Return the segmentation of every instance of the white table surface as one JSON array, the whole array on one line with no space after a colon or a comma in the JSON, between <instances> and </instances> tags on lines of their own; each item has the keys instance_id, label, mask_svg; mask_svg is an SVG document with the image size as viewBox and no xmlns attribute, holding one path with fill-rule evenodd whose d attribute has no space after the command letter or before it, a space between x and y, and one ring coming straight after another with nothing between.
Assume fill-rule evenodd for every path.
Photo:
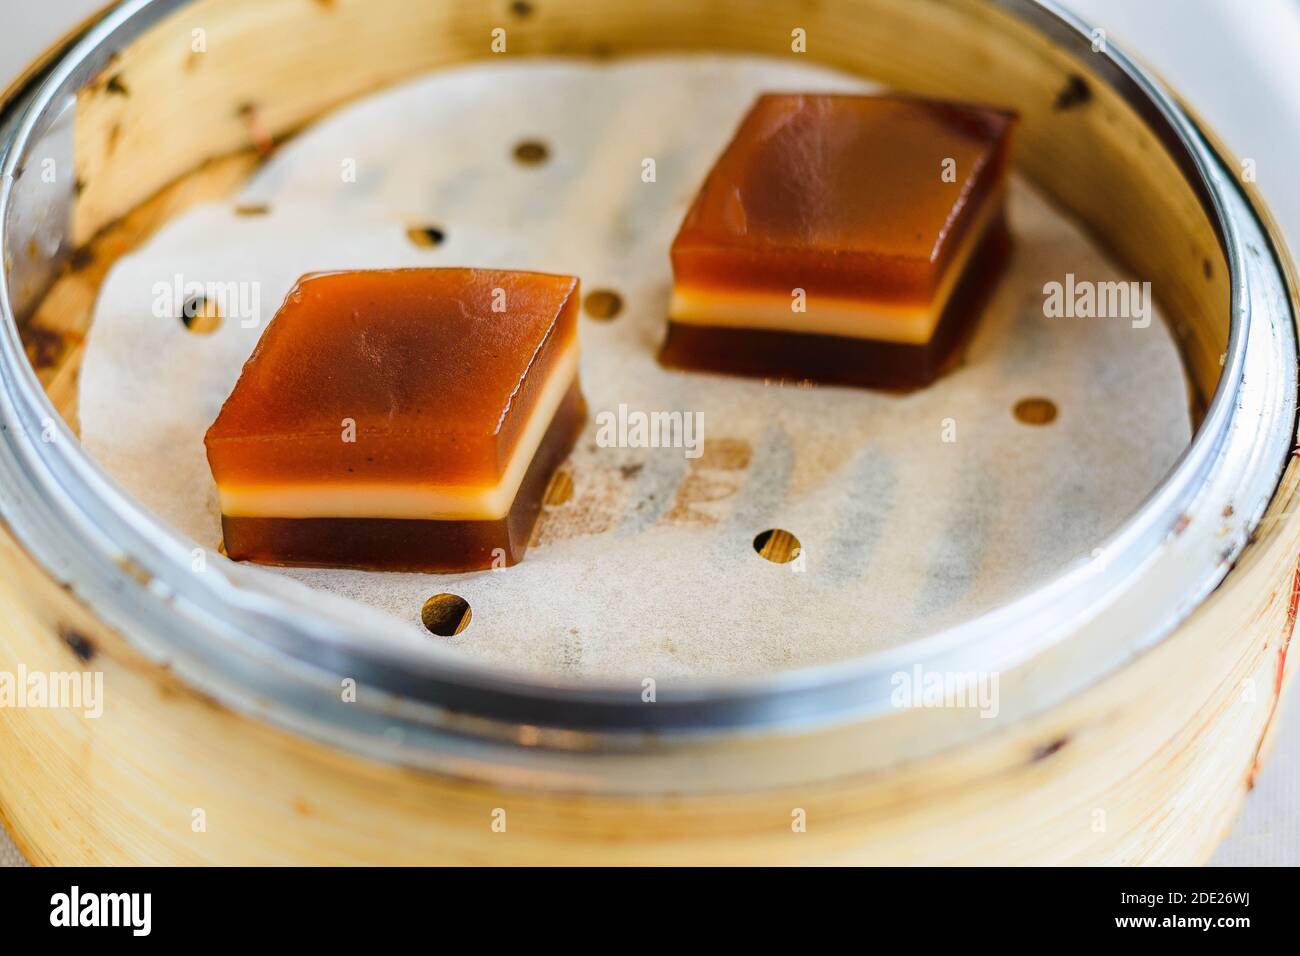
<instances>
[{"instance_id":1,"label":"white table surface","mask_svg":"<svg viewBox=\"0 0 1300 956\"><path fill-rule=\"evenodd\" d=\"M1151 65L1198 110L1239 156L1256 159L1259 186L1286 231L1293 249L1300 249L1300 187L1296 165L1300 147L1300 0L1065 0L1087 20L1106 29L1109 38ZM1300 865L1300 707L1291 699L1282 708L1276 745L1231 835L1215 854L1214 865ZM102 0L0 0L0 84L17 73L28 61L103 4ZM24 865L6 833L0 830L0 866Z\"/></svg>"}]
</instances>

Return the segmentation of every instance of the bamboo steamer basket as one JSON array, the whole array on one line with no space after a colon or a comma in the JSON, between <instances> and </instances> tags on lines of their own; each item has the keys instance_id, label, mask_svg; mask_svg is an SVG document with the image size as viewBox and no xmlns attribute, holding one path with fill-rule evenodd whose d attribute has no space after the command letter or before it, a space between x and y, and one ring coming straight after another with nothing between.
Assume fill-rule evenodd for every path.
<instances>
[{"instance_id":1,"label":"bamboo steamer basket","mask_svg":"<svg viewBox=\"0 0 1300 956\"><path fill-rule=\"evenodd\" d=\"M1270 740L1300 600L1300 521L1297 517L1295 284L1276 230L1233 159L1151 78L1085 24L1034 0L824 0L818 3L672 0L483 2L461 0L134 0L109 10L45 56L6 96L2 110L3 324L0 347L0 671L102 671L107 703L99 720L68 710L0 708L0 811L21 850L35 863L1192 863L1205 861L1230 825ZM1151 281L1183 354L1197 433L1177 464L1137 512L1088 560L996 611L902 648L846 663L712 686L661 686L652 705L637 686L541 686L462 663L432 665L379 651L320 608L291 606L240 590L217 568L191 573L190 547L118 491L77 446L76 376L97 289L112 262L189 204L230 194L265 149L339 103L416 74L490 55L497 28L506 29L509 54L621 55L659 50L727 50L790 56L792 29L806 30L808 57L907 91L1008 104L1022 112L1018 168L1135 275ZM919 663L935 671L1000 673L1002 709L995 721L964 710L891 708L890 675ZM356 702L340 703L340 678L356 680ZM36 174L49 157L60 173L51 184Z\"/></svg>"}]
</instances>

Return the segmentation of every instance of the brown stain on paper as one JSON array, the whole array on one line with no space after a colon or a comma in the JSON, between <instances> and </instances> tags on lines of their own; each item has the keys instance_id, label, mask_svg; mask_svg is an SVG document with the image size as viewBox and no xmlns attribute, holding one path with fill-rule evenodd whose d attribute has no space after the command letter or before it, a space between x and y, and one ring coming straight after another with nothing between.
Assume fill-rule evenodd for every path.
<instances>
[{"instance_id":1,"label":"brown stain on paper","mask_svg":"<svg viewBox=\"0 0 1300 956\"><path fill-rule=\"evenodd\" d=\"M643 471L643 463L623 461L604 469L576 473L570 463L556 472L543 498L543 509L531 539L531 546L551 544L574 538L598 535L613 530L634 506L635 481ZM734 496L743 483L742 473L748 468L752 458L752 448L747 441L734 438L706 439L702 456L693 460L675 491L672 503L661 520L672 525L712 526L721 518L708 507Z\"/></svg>"},{"instance_id":2,"label":"brown stain on paper","mask_svg":"<svg viewBox=\"0 0 1300 956\"><path fill-rule=\"evenodd\" d=\"M739 473L748 469L752 456L752 449L749 443L740 439L724 438L720 439L706 439L702 456L692 461L690 468L679 486L673 503L663 519L667 524L707 526L717 524L720 520L717 515L700 507L728 499L738 491L743 483Z\"/></svg>"}]
</instances>

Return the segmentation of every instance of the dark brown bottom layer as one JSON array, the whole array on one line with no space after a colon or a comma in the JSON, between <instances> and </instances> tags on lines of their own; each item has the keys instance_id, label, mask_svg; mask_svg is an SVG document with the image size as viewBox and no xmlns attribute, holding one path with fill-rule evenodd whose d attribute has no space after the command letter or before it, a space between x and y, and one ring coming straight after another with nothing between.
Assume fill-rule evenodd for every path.
<instances>
[{"instance_id":1,"label":"dark brown bottom layer","mask_svg":"<svg viewBox=\"0 0 1300 956\"><path fill-rule=\"evenodd\" d=\"M1011 241L1004 217L999 217L990 227L954 291L929 342L923 346L832 335L697 325L670 321L667 338L658 356L665 367L714 372L795 382L807 380L825 384L908 390L926 386L957 364L962 347L1009 260Z\"/></svg>"},{"instance_id":2,"label":"dark brown bottom layer","mask_svg":"<svg viewBox=\"0 0 1300 956\"><path fill-rule=\"evenodd\" d=\"M586 406L576 379L555 415L525 475L508 515L498 520L436 520L364 518L290 518L222 517L225 551L231 559L281 565L447 573L480 570L517 563L523 557L552 474L570 453L586 421Z\"/></svg>"}]
</instances>

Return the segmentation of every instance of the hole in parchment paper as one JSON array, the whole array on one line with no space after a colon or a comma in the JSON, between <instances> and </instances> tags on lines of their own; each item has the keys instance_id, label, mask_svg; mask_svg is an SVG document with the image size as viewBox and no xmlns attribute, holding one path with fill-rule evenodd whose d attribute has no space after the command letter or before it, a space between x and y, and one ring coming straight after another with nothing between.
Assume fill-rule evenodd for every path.
<instances>
[{"instance_id":1,"label":"hole in parchment paper","mask_svg":"<svg viewBox=\"0 0 1300 956\"><path fill-rule=\"evenodd\" d=\"M513 14L520 18L525 18L530 16L534 11L534 5L526 0L515 0L510 5L510 9Z\"/></svg>"},{"instance_id":2,"label":"hole in parchment paper","mask_svg":"<svg viewBox=\"0 0 1300 956\"><path fill-rule=\"evenodd\" d=\"M1058 413L1056 405L1050 400L1042 397L1030 397L1019 400L1014 407L1013 412L1017 420L1024 424L1035 426L1045 425L1054 421Z\"/></svg>"},{"instance_id":3,"label":"hole in parchment paper","mask_svg":"<svg viewBox=\"0 0 1300 956\"><path fill-rule=\"evenodd\" d=\"M759 556L771 562L781 564L787 563L798 557L801 545L798 539L791 533L782 529L770 529L759 533L753 540L753 548Z\"/></svg>"},{"instance_id":4,"label":"hole in parchment paper","mask_svg":"<svg viewBox=\"0 0 1300 956\"><path fill-rule=\"evenodd\" d=\"M196 334L204 335L214 333L221 324L221 316L215 303L211 303L202 295L195 295L186 300L183 305L180 320L189 332Z\"/></svg>"},{"instance_id":5,"label":"hole in parchment paper","mask_svg":"<svg viewBox=\"0 0 1300 956\"><path fill-rule=\"evenodd\" d=\"M584 299L584 307L587 313L591 318L601 320L609 320L614 318L622 311L623 301L621 297L616 291L608 289L595 289L586 295Z\"/></svg>"},{"instance_id":6,"label":"hole in parchment paper","mask_svg":"<svg viewBox=\"0 0 1300 956\"><path fill-rule=\"evenodd\" d=\"M433 634L440 636L453 636L462 632L469 624L472 616L470 606L466 600L457 595L449 593L441 593L427 599L421 610L421 620L425 628Z\"/></svg>"},{"instance_id":7,"label":"hole in parchment paper","mask_svg":"<svg viewBox=\"0 0 1300 956\"><path fill-rule=\"evenodd\" d=\"M446 235L444 230L435 226L417 226L407 229L407 236L415 245L427 248L435 248L443 243Z\"/></svg>"},{"instance_id":8,"label":"hole in parchment paper","mask_svg":"<svg viewBox=\"0 0 1300 956\"><path fill-rule=\"evenodd\" d=\"M515 146L513 153L515 160L523 165L539 165L547 161L549 157L549 148L543 141L530 139L521 141Z\"/></svg>"},{"instance_id":9,"label":"hole in parchment paper","mask_svg":"<svg viewBox=\"0 0 1300 956\"><path fill-rule=\"evenodd\" d=\"M234 207L234 214L241 217L251 217L264 216L270 214L270 206L266 204L239 204Z\"/></svg>"},{"instance_id":10,"label":"hole in parchment paper","mask_svg":"<svg viewBox=\"0 0 1300 956\"><path fill-rule=\"evenodd\" d=\"M552 506L562 505L573 499L574 487L572 477L567 470L561 469L554 473L543 496L543 503Z\"/></svg>"}]
</instances>

